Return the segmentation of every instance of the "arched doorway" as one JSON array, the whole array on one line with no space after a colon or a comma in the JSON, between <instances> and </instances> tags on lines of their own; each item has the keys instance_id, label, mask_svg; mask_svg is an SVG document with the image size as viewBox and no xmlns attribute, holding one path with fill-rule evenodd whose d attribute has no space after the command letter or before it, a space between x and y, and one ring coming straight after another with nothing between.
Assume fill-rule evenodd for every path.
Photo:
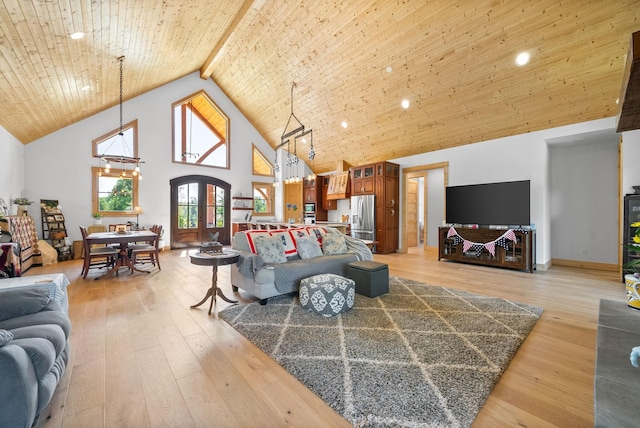
<instances>
[{"instance_id":1,"label":"arched doorway","mask_svg":"<svg viewBox=\"0 0 640 428\"><path fill-rule=\"evenodd\" d=\"M230 245L230 184L213 177L198 175L190 175L170 180L171 190L171 248L175 249L200 246L203 242L211 241L209 233L219 233L218 241L226 245Z\"/></svg>"}]
</instances>

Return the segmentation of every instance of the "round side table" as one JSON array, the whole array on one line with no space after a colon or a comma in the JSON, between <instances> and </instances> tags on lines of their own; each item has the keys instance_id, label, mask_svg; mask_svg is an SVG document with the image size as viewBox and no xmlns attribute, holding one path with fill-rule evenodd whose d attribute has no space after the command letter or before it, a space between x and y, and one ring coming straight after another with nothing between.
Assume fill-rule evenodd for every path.
<instances>
[{"instance_id":1,"label":"round side table","mask_svg":"<svg viewBox=\"0 0 640 428\"><path fill-rule=\"evenodd\" d=\"M237 303L237 301L227 298L222 291L217 285L217 272L218 266L226 265L236 263L239 259L239 254L230 252L214 253L192 252L194 253L190 253L190 260L192 264L206 266L212 266L212 279L211 286L202 300L196 304L191 306L192 309L198 307L207 301L207 299L211 297L210 307L208 313L211 315L213 304L216 300L216 296L220 296L225 301L231 303Z\"/></svg>"}]
</instances>

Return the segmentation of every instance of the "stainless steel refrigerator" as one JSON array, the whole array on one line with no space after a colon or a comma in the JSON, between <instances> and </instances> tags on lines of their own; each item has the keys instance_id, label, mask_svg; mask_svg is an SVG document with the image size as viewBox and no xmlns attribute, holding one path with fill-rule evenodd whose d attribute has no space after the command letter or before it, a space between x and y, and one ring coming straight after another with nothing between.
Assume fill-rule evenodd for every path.
<instances>
[{"instance_id":1,"label":"stainless steel refrigerator","mask_svg":"<svg viewBox=\"0 0 640 428\"><path fill-rule=\"evenodd\" d=\"M351 236L361 239L375 241L375 195L360 195L351 197Z\"/></svg>"}]
</instances>

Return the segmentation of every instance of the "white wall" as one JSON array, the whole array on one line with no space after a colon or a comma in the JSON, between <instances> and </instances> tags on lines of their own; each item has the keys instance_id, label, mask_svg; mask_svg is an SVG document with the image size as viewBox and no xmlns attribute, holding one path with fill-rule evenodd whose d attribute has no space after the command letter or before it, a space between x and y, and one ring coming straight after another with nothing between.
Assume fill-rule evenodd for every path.
<instances>
[{"instance_id":1,"label":"white wall","mask_svg":"<svg viewBox=\"0 0 640 428\"><path fill-rule=\"evenodd\" d=\"M549 152L546 140L559 137L615 128L615 117L598 120L508 137L432 152L391 160L400 164L402 168L444 162L449 162L448 184L452 186L516 180L531 180L531 222L537 227L537 239L536 252L537 262L541 268L549 264L551 257L550 237L549 190Z\"/></svg>"},{"instance_id":2,"label":"white wall","mask_svg":"<svg viewBox=\"0 0 640 428\"><path fill-rule=\"evenodd\" d=\"M634 130L636 131L623 132L622 137L622 194L634 193L632 186L640 185L640 130Z\"/></svg>"},{"instance_id":3,"label":"white wall","mask_svg":"<svg viewBox=\"0 0 640 428\"><path fill-rule=\"evenodd\" d=\"M445 196L443 191L444 187L444 168L428 170L427 177L427 241L426 245L432 247L438 247L438 227L442 226L444 218L445 208Z\"/></svg>"},{"instance_id":4,"label":"white wall","mask_svg":"<svg viewBox=\"0 0 640 428\"><path fill-rule=\"evenodd\" d=\"M550 193L551 255L553 259L578 260L614 264L618 264L618 137L614 134L606 141L598 141L586 144L550 145Z\"/></svg>"},{"instance_id":5,"label":"white wall","mask_svg":"<svg viewBox=\"0 0 640 428\"><path fill-rule=\"evenodd\" d=\"M2 153L0 160L0 199L3 199L9 210L9 215L15 215L17 211L17 206L12 205L11 200L21 196L28 197L33 200L33 197L26 191L24 179L25 175L25 147L11 134L0 126L0 153Z\"/></svg>"},{"instance_id":6,"label":"white wall","mask_svg":"<svg viewBox=\"0 0 640 428\"><path fill-rule=\"evenodd\" d=\"M203 175L215 177L231 184L231 194L252 194L252 181L268 182L272 179L248 174L252 165L252 142L268 159L273 159L275 152L213 81L200 79L198 71L126 102L123 106L123 123L138 118L138 139L139 155L146 163L142 165L143 177L139 189L139 203L145 213L139 217L141 225L163 224L167 230L165 240L170 240L170 179L186 175ZM70 236L73 240L81 239L78 226L91 224L91 166L98 166L99 160L92 157L92 140L119 127L119 106L107 110L55 132L25 146L25 169L29 172L25 175L24 184L31 199L59 199ZM175 164L171 160L171 104L203 88L230 119L230 156L231 170L200 166ZM40 212L31 212L39 228L40 224ZM281 196L275 206L281 212ZM118 218L108 218L105 222L118 222ZM127 221L133 218L128 217L119 220Z\"/></svg>"},{"instance_id":7,"label":"white wall","mask_svg":"<svg viewBox=\"0 0 640 428\"><path fill-rule=\"evenodd\" d=\"M342 222L342 215L351 215L350 206L350 199L338 199L336 206L337 206L336 210L328 210L328 221L335 222Z\"/></svg>"}]
</instances>

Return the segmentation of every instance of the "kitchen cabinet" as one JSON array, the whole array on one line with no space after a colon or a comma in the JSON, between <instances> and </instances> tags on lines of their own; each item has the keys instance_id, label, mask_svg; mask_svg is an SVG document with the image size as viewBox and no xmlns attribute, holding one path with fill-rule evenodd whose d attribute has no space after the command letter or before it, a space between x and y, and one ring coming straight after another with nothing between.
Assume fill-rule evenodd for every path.
<instances>
[{"instance_id":1,"label":"kitchen cabinet","mask_svg":"<svg viewBox=\"0 0 640 428\"><path fill-rule=\"evenodd\" d=\"M351 184L351 194L354 195L376 194L375 183L375 164L356 167L350 168Z\"/></svg>"},{"instance_id":2,"label":"kitchen cabinet","mask_svg":"<svg viewBox=\"0 0 640 428\"><path fill-rule=\"evenodd\" d=\"M232 237L237 232L242 231L246 231L250 229L249 227L249 223L243 222L233 222L232 225Z\"/></svg>"},{"instance_id":3,"label":"kitchen cabinet","mask_svg":"<svg viewBox=\"0 0 640 428\"><path fill-rule=\"evenodd\" d=\"M376 252L382 254L394 252L398 249L399 241L399 165L391 162L379 162L377 163L350 168L353 195L375 194L376 198L376 235L375 239L378 243L376 247Z\"/></svg>"},{"instance_id":4,"label":"kitchen cabinet","mask_svg":"<svg viewBox=\"0 0 640 428\"><path fill-rule=\"evenodd\" d=\"M322 199L321 208L324 210L337 210L337 200L333 199L328 199L327 196L329 185L331 180L331 176L323 176L319 177L322 183Z\"/></svg>"},{"instance_id":5,"label":"kitchen cabinet","mask_svg":"<svg viewBox=\"0 0 640 428\"><path fill-rule=\"evenodd\" d=\"M321 186L317 186L316 183L318 181L315 177L310 179L305 177L303 180L303 198L305 203L311 202L316 203L320 200L321 196Z\"/></svg>"},{"instance_id":6,"label":"kitchen cabinet","mask_svg":"<svg viewBox=\"0 0 640 428\"><path fill-rule=\"evenodd\" d=\"M313 178L303 178L303 199L304 203L311 203L315 204L315 221L326 221L328 218L327 210L323 208L322 203L323 199L321 177L314 176Z\"/></svg>"},{"instance_id":7,"label":"kitchen cabinet","mask_svg":"<svg viewBox=\"0 0 640 428\"><path fill-rule=\"evenodd\" d=\"M376 220L376 240L379 242L377 246L377 252L382 254L396 251L399 245L399 165L388 162L380 162L374 165L375 175L375 185L376 203L378 208Z\"/></svg>"}]
</instances>

